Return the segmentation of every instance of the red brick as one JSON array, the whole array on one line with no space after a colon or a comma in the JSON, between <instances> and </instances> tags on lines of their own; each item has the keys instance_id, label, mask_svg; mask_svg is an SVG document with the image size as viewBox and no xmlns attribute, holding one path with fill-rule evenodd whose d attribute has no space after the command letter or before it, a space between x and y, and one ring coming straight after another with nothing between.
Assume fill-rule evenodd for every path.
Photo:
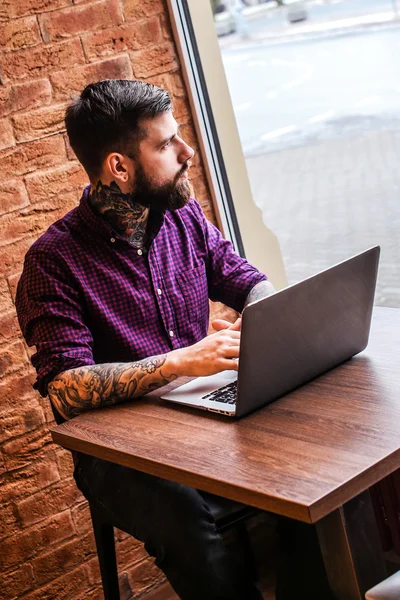
<instances>
[{"instance_id":1,"label":"red brick","mask_svg":"<svg viewBox=\"0 0 400 600\"><path fill-rule=\"evenodd\" d=\"M176 97L173 102L173 111L175 119L181 124L183 124L189 121L191 117L190 107L188 103L184 97Z\"/></svg>"},{"instance_id":2,"label":"red brick","mask_svg":"<svg viewBox=\"0 0 400 600\"><path fill-rule=\"evenodd\" d=\"M50 444L51 440L50 435L46 428L42 426L35 430L27 433L22 439L17 438L7 442L3 446L2 450L5 464L8 471L26 466L34 459L35 454Z\"/></svg>"},{"instance_id":3,"label":"red brick","mask_svg":"<svg viewBox=\"0 0 400 600\"><path fill-rule=\"evenodd\" d=\"M0 150L14 146L15 142L14 138L13 131L10 120L8 118L0 119Z\"/></svg>"},{"instance_id":4,"label":"red brick","mask_svg":"<svg viewBox=\"0 0 400 600\"><path fill-rule=\"evenodd\" d=\"M31 203L34 204L47 200L55 195L74 191L81 194L83 186L88 185L88 176L78 162L71 162L61 168L45 171L35 173L26 177L26 184Z\"/></svg>"},{"instance_id":5,"label":"red brick","mask_svg":"<svg viewBox=\"0 0 400 600\"><path fill-rule=\"evenodd\" d=\"M164 4L163 0L124 0L124 14L127 20L131 20L135 21L142 18L152 15L161 13L166 10Z\"/></svg>"},{"instance_id":6,"label":"red brick","mask_svg":"<svg viewBox=\"0 0 400 600\"><path fill-rule=\"evenodd\" d=\"M165 43L155 47L131 53L131 57L133 66L134 73L137 78L146 78L161 73L175 69L178 65L173 45L169 43Z\"/></svg>"},{"instance_id":7,"label":"red brick","mask_svg":"<svg viewBox=\"0 0 400 600\"><path fill-rule=\"evenodd\" d=\"M117 543L116 548L117 555L119 564L128 565L136 564L142 561L148 557L148 555L144 548L143 544L131 536L130 536L121 542Z\"/></svg>"},{"instance_id":8,"label":"red brick","mask_svg":"<svg viewBox=\"0 0 400 600\"><path fill-rule=\"evenodd\" d=\"M7 590L7 595L12 589L12 598L19 598L34 587L33 571L31 565L27 564L20 564L16 570L6 574L2 574L2 590ZM0 591L0 597L5 598L5 596L2 596ZM7 597L11 598L11 594Z\"/></svg>"},{"instance_id":9,"label":"red brick","mask_svg":"<svg viewBox=\"0 0 400 600\"><path fill-rule=\"evenodd\" d=\"M24 600L70 600L73 598L78 598L82 600L87 598L90 589L90 585L87 579L87 574L84 566L83 565L75 569L56 579L46 586L38 589L24 596Z\"/></svg>"},{"instance_id":10,"label":"red brick","mask_svg":"<svg viewBox=\"0 0 400 600\"><path fill-rule=\"evenodd\" d=\"M15 85L11 87L11 105L12 111L29 110L39 107L50 104L52 92L50 83L48 79L41 79L37 80Z\"/></svg>"},{"instance_id":11,"label":"red brick","mask_svg":"<svg viewBox=\"0 0 400 600\"><path fill-rule=\"evenodd\" d=\"M0 450L0 475L1 477L7 472L5 464L3 455Z\"/></svg>"},{"instance_id":12,"label":"red brick","mask_svg":"<svg viewBox=\"0 0 400 600\"><path fill-rule=\"evenodd\" d=\"M56 451L56 454L58 469L61 479L70 478L73 473L74 467L71 452L62 448L58 448ZM50 405L50 401L47 398L45 401L46 405Z\"/></svg>"},{"instance_id":13,"label":"red brick","mask_svg":"<svg viewBox=\"0 0 400 600\"><path fill-rule=\"evenodd\" d=\"M13 20L0 25L0 49L5 50L13 50L37 44L42 41L36 17L32 16L29 17Z\"/></svg>"},{"instance_id":14,"label":"red brick","mask_svg":"<svg viewBox=\"0 0 400 600\"><path fill-rule=\"evenodd\" d=\"M41 138L58 132L65 131L65 125L64 120L66 104L54 105L56 106L47 107L14 116L12 120L14 128L14 132L17 142L23 142Z\"/></svg>"},{"instance_id":15,"label":"red brick","mask_svg":"<svg viewBox=\"0 0 400 600\"><path fill-rule=\"evenodd\" d=\"M8 277L8 283L13 303L15 303L16 291L18 283L21 274L20 272Z\"/></svg>"},{"instance_id":16,"label":"red brick","mask_svg":"<svg viewBox=\"0 0 400 600\"><path fill-rule=\"evenodd\" d=\"M11 180L0 184L0 215L6 213L25 207L30 204L25 186L22 180Z\"/></svg>"},{"instance_id":17,"label":"red brick","mask_svg":"<svg viewBox=\"0 0 400 600\"><path fill-rule=\"evenodd\" d=\"M0 569L5 569L3 570L14 568L19 564L30 558L35 552L39 546L40 542L40 534L36 531L28 531L24 532L20 532L16 535L7 537L2 540L2 551L0 554Z\"/></svg>"},{"instance_id":18,"label":"red brick","mask_svg":"<svg viewBox=\"0 0 400 600\"><path fill-rule=\"evenodd\" d=\"M191 123L185 123L180 127L179 134L182 139L190 146L196 151L194 159L192 159L192 163L198 160L200 155L199 154L198 147L199 149L197 137L193 127ZM189 172L190 179L192 179L194 171L194 167L192 167Z\"/></svg>"},{"instance_id":19,"label":"red brick","mask_svg":"<svg viewBox=\"0 0 400 600\"><path fill-rule=\"evenodd\" d=\"M84 501L75 505L71 510L72 519L74 524L75 529L79 536L92 530L91 517L88 502Z\"/></svg>"},{"instance_id":20,"label":"red brick","mask_svg":"<svg viewBox=\"0 0 400 600\"><path fill-rule=\"evenodd\" d=\"M50 400L46 397L46 398L39 396L39 401L41 405L43 412L45 416L45 420L49 427L56 423L55 422L54 416L53 412L51 408L51 404ZM62 474L60 470L60 474L62 478L66 476L66 474Z\"/></svg>"},{"instance_id":21,"label":"red brick","mask_svg":"<svg viewBox=\"0 0 400 600\"><path fill-rule=\"evenodd\" d=\"M6 535L8 537L17 533L20 529L16 516L14 512L14 506L11 504L5 505L2 500L1 514L0 525L0 539ZM4 481L1 485L4 486ZM1 598L1 591L0 596Z\"/></svg>"},{"instance_id":22,"label":"red brick","mask_svg":"<svg viewBox=\"0 0 400 600\"><path fill-rule=\"evenodd\" d=\"M132 23L117 27L91 33L82 37L82 41L87 58L91 60L113 55L128 50L136 50L144 48L150 44L159 44L162 40L162 32L159 17L155 16L146 21L142 21L138 23Z\"/></svg>"},{"instance_id":23,"label":"red brick","mask_svg":"<svg viewBox=\"0 0 400 600\"><path fill-rule=\"evenodd\" d=\"M121 542L131 537L131 535L123 531L116 528L114 529L115 533L115 539L119 542Z\"/></svg>"},{"instance_id":24,"label":"red brick","mask_svg":"<svg viewBox=\"0 0 400 600\"><path fill-rule=\"evenodd\" d=\"M101 584L101 577L98 558L94 557L85 564L86 571L87 573L88 579L91 585L96 585Z\"/></svg>"},{"instance_id":25,"label":"red brick","mask_svg":"<svg viewBox=\"0 0 400 600\"><path fill-rule=\"evenodd\" d=\"M120 596L120 600L134 600L135 596L134 597L127 573L122 572L118 574L118 579ZM101 588L101 580L99 575L99 579L93 584L91 578L90 580L93 585L97 585L97 588L96 588L85 595L85 600L104 600L104 595ZM91 561L85 565L87 569L90 578L91 576L90 569L96 574L96 569L99 574L98 560L97 558ZM78 596L72 600L81 600L81 596ZM88 565L93 562L93 567ZM96 562L97 564L97 570L96 567Z\"/></svg>"},{"instance_id":26,"label":"red brick","mask_svg":"<svg viewBox=\"0 0 400 600\"><path fill-rule=\"evenodd\" d=\"M3 377L17 370L28 363L28 361L25 350L21 341L16 341L6 347L2 348L0 356L0 377Z\"/></svg>"},{"instance_id":27,"label":"red brick","mask_svg":"<svg viewBox=\"0 0 400 600\"><path fill-rule=\"evenodd\" d=\"M81 44L79 39L73 39L54 44L41 45L12 52L4 53L1 59L1 68L4 75L7 79L13 81L24 78L35 79L42 76L41 74L54 70L73 68L77 65L83 64L85 61Z\"/></svg>"},{"instance_id":28,"label":"red brick","mask_svg":"<svg viewBox=\"0 0 400 600\"><path fill-rule=\"evenodd\" d=\"M2 551L0 554L0 569L10 569L22 564L34 555L42 550L48 550L49 545L64 540L71 535L71 528L68 524L68 519L70 520L68 513L62 513L33 528L20 532L16 535L3 539L2 544Z\"/></svg>"},{"instance_id":29,"label":"red brick","mask_svg":"<svg viewBox=\"0 0 400 600\"><path fill-rule=\"evenodd\" d=\"M118 578L120 594L120 600L133 600L134 597L133 594L129 579L127 573L123 572L119 574Z\"/></svg>"},{"instance_id":30,"label":"red brick","mask_svg":"<svg viewBox=\"0 0 400 600\"><path fill-rule=\"evenodd\" d=\"M13 305L9 287L6 279L0 279L0 311L5 312L12 309Z\"/></svg>"},{"instance_id":31,"label":"red brick","mask_svg":"<svg viewBox=\"0 0 400 600\"><path fill-rule=\"evenodd\" d=\"M12 108L11 91L11 87L0 87L0 117L6 116L11 112Z\"/></svg>"},{"instance_id":32,"label":"red brick","mask_svg":"<svg viewBox=\"0 0 400 600\"><path fill-rule=\"evenodd\" d=\"M47 13L40 15L39 20L41 31L45 42L53 41L62 38L70 37L82 32L91 31L98 29L103 29L115 25L120 25L123 21L123 17L119 0L103 0L87 5L77 6L62 10Z\"/></svg>"},{"instance_id":33,"label":"red brick","mask_svg":"<svg viewBox=\"0 0 400 600\"><path fill-rule=\"evenodd\" d=\"M150 83L167 90L173 98L180 97L186 97L186 92L185 87L179 72L175 72L171 73L164 73L145 79Z\"/></svg>"},{"instance_id":34,"label":"red brick","mask_svg":"<svg viewBox=\"0 0 400 600\"><path fill-rule=\"evenodd\" d=\"M23 372L20 370L10 375L0 382L0 405L2 411L9 410L15 407L21 406L21 402L30 398L36 397L37 393L32 390L32 384L35 380L35 373L31 366L27 364Z\"/></svg>"},{"instance_id":35,"label":"red brick","mask_svg":"<svg viewBox=\"0 0 400 600\"><path fill-rule=\"evenodd\" d=\"M69 571L84 562L85 554L95 551L92 545L92 537L87 537L72 540L65 542L58 548L52 548L50 552L44 554L32 560L32 564L35 580L38 587L48 582L53 578L63 575L65 571Z\"/></svg>"},{"instance_id":36,"label":"red brick","mask_svg":"<svg viewBox=\"0 0 400 600\"><path fill-rule=\"evenodd\" d=\"M16 410L4 413L0 413L0 437L1 441L20 436L33 430L43 425L44 421L44 416L42 410L36 399L36 401L31 401L28 405L24 404L23 410L17 408Z\"/></svg>"},{"instance_id":37,"label":"red brick","mask_svg":"<svg viewBox=\"0 0 400 600\"><path fill-rule=\"evenodd\" d=\"M31 236L21 240L18 242L9 246L4 247L0 252L0 277L3 276L7 277L14 273L18 270L22 270L23 261L26 253L35 240L35 236Z\"/></svg>"},{"instance_id":38,"label":"red brick","mask_svg":"<svg viewBox=\"0 0 400 600\"><path fill-rule=\"evenodd\" d=\"M17 503L16 512L21 522L24 526L28 526L50 516L73 506L77 501L82 500L82 496L76 485L74 480L71 478L57 483L38 492Z\"/></svg>"},{"instance_id":39,"label":"red brick","mask_svg":"<svg viewBox=\"0 0 400 600\"><path fill-rule=\"evenodd\" d=\"M80 94L84 87L88 84L104 79L132 79L132 67L129 57L125 54L113 58L65 71L61 71L50 75L50 79L53 87L54 97L57 100L69 100L73 93Z\"/></svg>"},{"instance_id":40,"label":"red brick","mask_svg":"<svg viewBox=\"0 0 400 600\"><path fill-rule=\"evenodd\" d=\"M32 207L27 210L23 210L16 213L7 214L0 217L0 228L4 237L4 242L0 242L0 247L6 247L28 236L34 235L38 236L42 233L60 216L60 210L56 212L56 207L49 206L47 210L43 213ZM64 210L61 210L61 214L63 214Z\"/></svg>"},{"instance_id":41,"label":"red brick","mask_svg":"<svg viewBox=\"0 0 400 600\"><path fill-rule=\"evenodd\" d=\"M35 456L35 460L30 463L25 467L9 473L3 483L2 492L2 502L5 504L11 502L15 503L20 502L38 492L58 483L60 480L53 448L49 450L45 450ZM17 507L13 507L15 515L23 525L25 525L19 514ZM60 511L65 510L66 506L61 506ZM23 437L20 442L23 443Z\"/></svg>"},{"instance_id":42,"label":"red brick","mask_svg":"<svg viewBox=\"0 0 400 600\"><path fill-rule=\"evenodd\" d=\"M15 310L5 314L0 314L0 344L8 342L13 338L20 335L20 331Z\"/></svg>"},{"instance_id":43,"label":"red brick","mask_svg":"<svg viewBox=\"0 0 400 600\"><path fill-rule=\"evenodd\" d=\"M55 9L70 5L70 0L3 0L0 4L0 20L14 19L26 15L47 10L55 10Z\"/></svg>"},{"instance_id":44,"label":"red brick","mask_svg":"<svg viewBox=\"0 0 400 600\"><path fill-rule=\"evenodd\" d=\"M11 172L15 177L29 173L35 170L58 166L66 161L66 155L65 146L62 135L51 136L51 137L18 145L11 149L0 151L0 161L2 168L0 171L0 181L8 179Z\"/></svg>"},{"instance_id":45,"label":"red brick","mask_svg":"<svg viewBox=\"0 0 400 600\"><path fill-rule=\"evenodd\" d=\"M130 583L136 597L140 597L146 593L151 587L155 587L165 580L163 573L155 565L153 559L149 558L131 567L126 569Z\"/></svg>"},{"instance_id":46,"label":"red brick","mask_svg":"<svg viewBox=\"0 0 400 600\"><path fill-rule=\"evenodd\" d=\"M70 144L69 139L67 134L64 135L64 140L65 144L66 152L68 159L69 160L77 160L77 158Z\"/></svg>"}]
</instances>

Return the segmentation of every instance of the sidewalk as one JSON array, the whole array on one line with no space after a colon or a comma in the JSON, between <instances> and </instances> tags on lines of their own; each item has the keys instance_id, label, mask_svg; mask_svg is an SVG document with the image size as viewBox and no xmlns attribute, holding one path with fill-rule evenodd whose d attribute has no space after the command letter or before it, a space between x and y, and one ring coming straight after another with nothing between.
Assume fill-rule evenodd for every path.
<instances>
[{"instance_id":1,"label":"sidewalk","mask_svg":"<svg viewBox=\"0 0 400 600\"><path fill-rule=\"evenodd\" d=\"M365 132L353 138L327 141L246 159L254 200L262 212L264 222L277 236L280 243L289 282L294 283L376 244L382 248L375 303L382 306L400 307L400 131Z\"/></svg>"},{"instance_id":2,"label":"sidewalk","mask_svg":"<svg viewBox=\"0 0 400 600\"><path fill-rule=\"evenodd\" d=\"M340 34L349 30L353 31L362 30L367 27L395 27L400 25L400 18L394 16L393 11L387 11L365 15L360 15L356 17L343 18L331 20L314 21L314 22L307 21L295 24L285 23L285 25L278 28L257 32L250 33L247 37L243 38L238 34L234 34L219 37L219 44L221 51L236 49L249 49L262 43L282 43L304 38L304 36L311 37L320 37ZM274 10L285 10L285 7L281 7Z\"/></svg>"}]
</instances>

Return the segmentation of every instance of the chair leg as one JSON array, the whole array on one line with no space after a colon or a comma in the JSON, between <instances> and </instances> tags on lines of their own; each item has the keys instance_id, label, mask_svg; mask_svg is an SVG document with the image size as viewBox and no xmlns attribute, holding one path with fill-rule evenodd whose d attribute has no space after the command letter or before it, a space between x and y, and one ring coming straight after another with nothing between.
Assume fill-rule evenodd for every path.
<instances>
[{"instance_id":1,"label":"chair leg","mask_svg":"<svg viewBox=\"0 0 400 600\"><path fill-rule=\"evenodd\" d=\"M247 528L245 522L240 522L235 527L239 543L242 549L245 564L254 581L257 582L259 577L258 569L255 556L250 540Z\"/></svg>"},{"instance_id":2,"label":"chair leg","mask_svg":"<svg viewBox=\"0 0 400 600\"><path fill-rule=\"evenodd\" d=\"M89 503L97 551L105 600L120 600L117 565L116 558L114 534L114 529L112 525L105 522L93 506Z\"/></svg>"}]
</instances>

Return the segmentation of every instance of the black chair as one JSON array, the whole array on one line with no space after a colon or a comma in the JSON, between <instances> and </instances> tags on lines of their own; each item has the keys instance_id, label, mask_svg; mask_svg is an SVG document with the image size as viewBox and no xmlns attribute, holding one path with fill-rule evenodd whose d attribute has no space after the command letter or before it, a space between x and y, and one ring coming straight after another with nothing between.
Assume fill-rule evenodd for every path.
<instances>
[{"instance_id":1,"label":"black chair","mask_svg":"<svg viewBox=\"0 0 400 600\"><path fill-rule=\"evenodd\" d=\"M260 510L211 495L207 494L206 499L217 526L217 530L221 533L230 529L234 528L243 553L244 563L256 581L258 575L255 558L250 542L246 526L246 520L260 512ZM89 503L97 551L105 600L120 600L114 533L114 525L105 519L92 504Z\"/></svg>"}]
</instances>

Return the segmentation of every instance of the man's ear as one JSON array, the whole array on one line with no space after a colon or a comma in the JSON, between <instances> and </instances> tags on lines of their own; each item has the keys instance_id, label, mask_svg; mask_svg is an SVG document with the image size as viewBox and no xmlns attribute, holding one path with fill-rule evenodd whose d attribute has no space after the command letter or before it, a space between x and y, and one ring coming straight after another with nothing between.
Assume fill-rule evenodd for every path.
<instances>
[{"instance_id":1,"label":"man's ear","mask_svg":"<svg viewBox=\"0 0 400 600\"><path fill-rule=\"evenodd\" d=\"M119 186L126 184L130 178L132 167L129 162L127 157L119 153L113 152L108 155L105 160L103 166L103 171L107 178L111 181L115 181Z\"/></svg>"}]
</instances>

